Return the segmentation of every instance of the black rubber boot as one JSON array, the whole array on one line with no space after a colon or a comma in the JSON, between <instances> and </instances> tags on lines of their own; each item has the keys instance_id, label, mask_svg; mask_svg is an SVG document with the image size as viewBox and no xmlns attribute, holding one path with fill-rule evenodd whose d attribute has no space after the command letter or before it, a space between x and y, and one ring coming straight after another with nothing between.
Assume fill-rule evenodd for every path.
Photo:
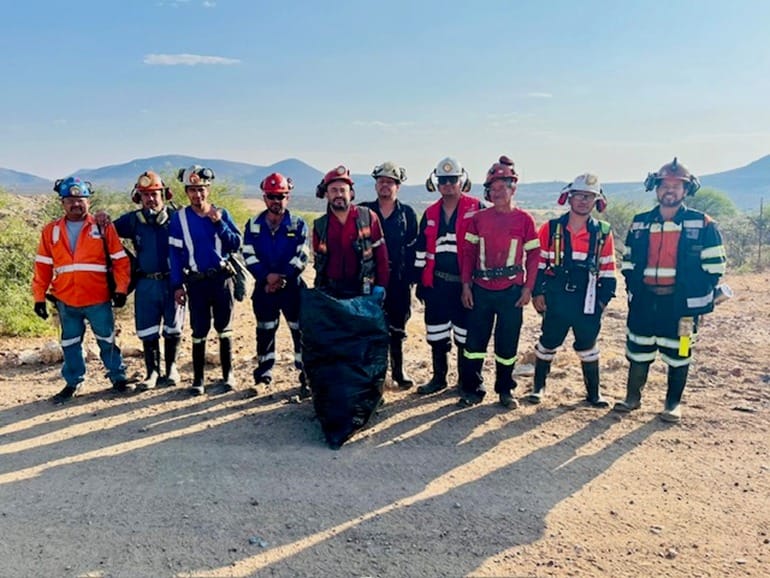
<instances>
[{"instance_id":1,"label":"black rubber boot","mask_svg":"<svg viewBox=\"0 0 770 578\"><path fill-rule=\"evenodd\" d=\"M533 384L533 390L525 398L529 403L536 404L540 403L544 394L548 375L550 372L551 366L551 362L536 357Z\"/></svg>"},{"instance_id":2,"label":"black rubber boot","mask_svg":"<svg viewBox=\"0 0 770 578\"><path fill-rule=\"evenodd\" d=\"M232 341L231 337L219 337L219 348L223 379L218 391L220 393L226 393L233 390L235 386L235 379L232 364Z\"/></svg>"},{"instance_id":3,"label":"black rubber boot","mask_svg":"<svg viewBox=\"0 0 770 578\"><path fill-rule=\"evenodd\" d=\"M160 376L160 345L158 339L143 341L144 360L146 369L146 379L137 385L137 389L141 391L152 389L156 387Z\"/></svg>"},{"instance_id":4,"label":"black rubber boot","mask_svg":"<svg viewBox=\"0 0 770 578\"><path fill-rule=\"evenodd\" d=\"M681 418L681 411L680 404L683 392L685 388L689 369L689 364L678 367L668 366L667 383L667 390L664 409L660 416L663 421L672 422L678 422Z\"/></svg>"},{"instance_id":5,"label":"black rubber boot","mask_svg":"<svg viewBox=\"0 0 770 578\"><path fill-rule=\"evenodd\" d=\"M181 378L177 366L177 361L178 349L181 338L176 335L172 336L168 336L164 338L164 351L165 373L165 378L164 382L166 386L174 386L178 384Z\"/></svg>"},{"instance_id":6,"label":"black rubber boot","mask_svg":"<svg viewBox=\"0 0 770 578\"><path fill-rule=\"evenodd\" d=\"M599 360L586 362L581 363L584 382L587 394L586 400L592 407L599 408L609 408L609 402L600 395L600 379Z\"/></svg>"},{"instance_id":7,"label":"black rubber boot","mask_svg":"<svg viewBox=\"0 0 770 578\"><path fill-rule=\"evenodd\" d=\"M408 374L403 370L403 340L399 337L391 337L390 342L391 368L391 377L393 382L401 389L406 390L411 388L415 383Z\"/></svg>"},{"instance_id":8,"label":"black rubber boot","mask_svg":"<svg viewBox=\"0 0 770 578\"><path fill-rule=\"evenodd\" d=\"M192 354L194 378L189 391L191 395L202 395L204 392L204 376L205 360L206 344L205 340L200 342L194 342L192 346Z\"/></svg>"},{"instance_id":9,"label":"black rubber boot","mask_svg":"<svg viewBox=\"0 0 770 578\"><path fill-rule=\"evenodd\" d=\"M444 346L432 346L432 356L433 376L429 382L420 386L416 390L418 394L423 395L432 394L447 388L447 383L446 379L448 370L447 352Z\"/></svg>"},{"instance_id":10,"label":"black rubber boot","mask_svg":"<svg viewBox=\"0 0 770 578\"><path fill-rule=\"evenodd\" d=\"M641 407L641 401L642 391L647 381L650 363L643 363L630 361L626 390L626 397L624 401L617 402L614 406L614 410L620 412L629 412L637 409Z\"/></svg>"}]
</instances>

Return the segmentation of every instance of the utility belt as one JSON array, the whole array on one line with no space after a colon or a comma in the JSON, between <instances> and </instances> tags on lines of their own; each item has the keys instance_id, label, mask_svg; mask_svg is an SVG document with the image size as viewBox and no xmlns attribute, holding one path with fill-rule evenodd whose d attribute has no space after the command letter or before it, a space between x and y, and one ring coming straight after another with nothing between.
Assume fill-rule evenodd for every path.
<instances>
[{"instance_id":1,"label":"utility belt","mask_svg":"<svg viewBox=\"0 0 770 578\"><path fill-rule=\"evenodd\" d=\"M645 289L649 292L655 295L660 296L666 296L675 294L675 289L674 285L644 285Z\"/></svg>"},{"instance_id":2,"label":"utility belt","mask_svg":"<svg viewBox=\"0 0 770 578\"><path fill-rule=\"evenodd\" d=\"M589 281L588 268L577 267L574 276L571 271L562 268L554 269L550 269L550 272L546 272L547 285L568 293L582 292L586 290Z\"/></svg>"},{"instance_id":3,"label":"utility belt","mask_svg":"<svg viewBox=\"0 0 770 578\"><path fill-rule=\"evenodd\" d=\"M185 282L194 282L206 279L223 278L228 278L233 276L232 270L228 267L223 266L219 268L212 268L208 269L204 272L185 271Z\"/></svg>"},{"instance_id":4,"label":"utility belt","mask_svg":"<svg viewBox=\"0 0 770 578\"><path fill-rule=\"evenodd\" d=\"M460 275L453 274L440 271L434 271L434 276L445 281L450 282L455 282L460 283L461 279Z\"/></svg>"},{"instance_id":5,"label":"utility belt","mask_svg":"<svg viewBox=\"0 0 770 578\"><path fill-rule=\"evenodd\" d=\"M169 278L169 273L165 272L147 273L141 271L136 274L139 279L163 280Z\"/></svg>"},{"instance_id":6,"label":"utility belt","mask_svg":"<svg viewBox=\"0 0 770 578\"><path fill-rule=\"evenodd\" d=\"M475 270L473 273L473 279L484 279L488 280L509 277L513 277L524 271L523 267L519 265L514 266L510 266L479 270Z\"/></svg>"}]
</instances>

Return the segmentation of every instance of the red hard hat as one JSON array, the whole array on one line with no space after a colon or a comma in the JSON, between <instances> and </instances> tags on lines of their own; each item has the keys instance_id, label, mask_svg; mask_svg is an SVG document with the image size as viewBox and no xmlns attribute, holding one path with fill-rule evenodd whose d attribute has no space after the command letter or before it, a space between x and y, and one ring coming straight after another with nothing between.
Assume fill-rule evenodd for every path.
<instances>
[{"instance_id":1,"label":"red hard hat","mask_svg":"<svg viewBox=\"0 0 770 578\"><path fill-rule=\"evenodd\" d=\"M497 163L494 163L487 173L484 187L489 187L494 181L499 180L511 179L514 183L518 182L518 175L514 169L514 163L510 158L505 155L502 155Z\"/></svg>"},{"instance_id":2,"label":"red hard hat","mask_svg":"<svg viewBox=\"0 0 770 578\"><path fill-rule=\"evenodd\" d=\"M340 165L326 173L323 179L323 184L326 185L330 184L331 182L339 180L347 183L352 187L354 186L354 182L351 177L349 169L342 165Z\"/></svg>"},{"instance_id":3,"label":"red hard hat","mask_svg":"<svg viewBox=\"0 0 770 578\"><path fill-rule=\"evenodd\" d=\"M270 173L260 184L260 189L266 193L289 193L294 187L292 180L279 173Z\"/></svg>"}]
</instances>

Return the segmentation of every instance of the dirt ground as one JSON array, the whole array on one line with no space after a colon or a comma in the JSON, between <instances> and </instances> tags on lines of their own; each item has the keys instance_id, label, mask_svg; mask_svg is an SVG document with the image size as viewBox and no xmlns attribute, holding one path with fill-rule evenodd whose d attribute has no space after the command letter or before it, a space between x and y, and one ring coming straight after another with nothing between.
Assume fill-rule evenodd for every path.
<instances>
[{"instance_id":1,"label":"dirt ground","mask_svg":"<svg viewBox=\"0 0 770 578\"><path fill-rule=\"evenodd\" d=\"M736 295L702 323L680 425L666 425L658 419L665 391L665 368L660 360L653 366L642 409L626 417L584 406L579 364L569 345L557 356L544 404L505 411L491 394L480 407L457 409L455 390L427 398L388 388L385 405L371 425L337 451L327 449L311 403L289 403L297 387L285 322L280 332L278 368L272 390L251 391L251 372L254 366L254 321L248 304L238 304L236 330L238 392L191 399L180 386L118 398L110 393L98 360L90 360L82 394L66 406L54 407L47 399L61 388L60 365L13 365L21 350L42 346L46 340L3 340L0 348L0 577L377 576L770 576L770 298L767 274L727 278ZM621 294L606 313L601 345L604 392L613 399L623 398L627 364L623 355L625 305ZM430 377L430 354L423 337L422 309L416 301L407 346L407 369L419 383ZM525 372L538 331L538 316L528 307L520 351L521 366ZM123 346L137 346L130 316L121 320ZM181 358L183 376L191 376L189 334ZM532 376L519 375L519 396L528 390ZM131 371L141 372L141 357L126 359ZM213 365L206 375L213 382L220 374ZM491 357L485 371L492 377Z\"/></svg>"}]
</instances>

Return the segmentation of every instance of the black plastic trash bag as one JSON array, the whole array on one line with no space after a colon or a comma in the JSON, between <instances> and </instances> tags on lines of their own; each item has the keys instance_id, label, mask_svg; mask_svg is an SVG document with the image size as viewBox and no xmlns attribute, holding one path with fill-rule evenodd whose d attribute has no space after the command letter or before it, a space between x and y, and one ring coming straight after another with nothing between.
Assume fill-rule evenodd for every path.
<instances>
[{"instance_id":1,"label":"black plastic trash bag","mask_svg":"<svg viewBox=\"0 0 770 578\"><path fill-rule=\"evenodd\" d=\"M365 426L381 402L388 359L388 331L380 300L374 296L364 296L347 299L338 299L317 289L304 288L301 294L300 323L302 330L303 362L311 389L315 410L331 449L338 449L357 431Z\"/></svg>"}]
</instances>

